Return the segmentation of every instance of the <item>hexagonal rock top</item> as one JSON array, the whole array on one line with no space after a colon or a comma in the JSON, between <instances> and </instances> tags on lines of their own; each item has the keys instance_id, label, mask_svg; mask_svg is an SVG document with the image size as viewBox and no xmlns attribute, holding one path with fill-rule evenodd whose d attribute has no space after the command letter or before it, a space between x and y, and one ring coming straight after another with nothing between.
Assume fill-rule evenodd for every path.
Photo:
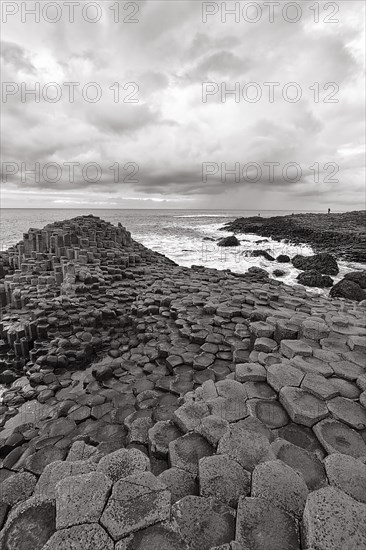
<instances>
[{"instance_id":1,"label":"hexagonal rock top","mask_svg":"<svg viewBox=\"0 0 366 550\"><path fill-rule=\"evenodd\" d=\"M55 531L56 527L54 503L50 500L39 497L33 497L23 502L10 512L6 525L0 533L0 548L3 550L42 550L44 545Z\"/></svg>"},{"instance_id":2,"label":"hexagonal rock top","mask_svg":"<svg viewBox=\"0 0 366 550\"><path fill-rule=\"evenodd\" d=\"M98 522L104 508L112 483L108 477L102 473L93 472L88 474L83 474L76 476L68 477L60 481L56 487L56 521L57 529L68 527L85 523L91 523Z\"/></svg>"},{"instance_id":3,"label":"hexagonal rock top","mask_svg":"<svg viewBox=\"0 0 366 550\"><path fill-rule=\"evenodd\" d=\"M37 477L28 472L19 472L21 473L16 473L0 483L0 502L6 503L7 505L12 506L31 497L35 488L37 481Z\"/></svg>"},{"instance_id":4,"label":"hexagonal rock top","mask_svg":"<svg viewBox=\"0 0 366 550\"><path fill-rule=\"evenodd\" d=\"M232 425L230 430L220 439L217 451L218 454L225 454L240 464L246 471L252 471L256 465L267 460L271 460L275 458L273 451L271 450L269 440L263 435L254 431L248 430Z\"/></svg>"},{"instance_id":5,"label":"hexagonal rock top","mask_svg":"<svg viewBox=\"0 0 366 550\"><path fill-rule=\"evenodd\" d=\"M272 388L278 392L280 391L282 387L288 386L299 387L303 378L304 378L304 374L298 369L290 365L281 363L270 365L267 371L267 382Z\"/></svg>"},{"instance_id":6,"label":"hexagonal rock top","mask_svg":"<svg viewBox=\"0 0 366 550\"><path fill-rule=\"evenodd\" d=\"M170 513L170 494L165 485L158 480L154 475L149 472L145 472L129 476L115 483L110 497L102 515L100 522L115 541L119 540L134 532L159 522L169 519Z\"/></svg>"},{"instance_id":7,"label":"hexagonal rock top","mask_svg":"<svg viewBox=\"0 0 366 550\"><path fill-rule=\"evenodd\" d=\"M313 429L319 441L329 454L337 452L349 455L357 458L366 457L366 444L365 442L359 433L341 422L331 419L325 419L315 425Z\"/></svg>"},{"instance_id":8,"label":"hexagonal rock top","mask_svg":"<svg viewBox=\"0 0 366 550\"><path fill-rule=\"evenodd\" d=\"M209 550L213 547L228 543L234 539L235 531L235 514L233 509L226 505L212 498L207 498L191 496L186 496L172 506L172 517L176 520L183 538L187 544L190 550Z\"/></svg>"},{"instance_id":9,"label":"hexagonal rock top","mask_svg":"<svg viewBox=\"0 0 366 550\"><path fill-rule=\"evenodd\" d=\"M143 529L131 535L116 543L115 550L187 550L187 547L177 530L176 526L168 522L163 522Z\"/></svg>"},{"instance_id":10,"label":"hexagonal rock top","mask_svg":"<svg viewBox=\"0 0 366 550\"><path fill-rule=\"evenodd\" d=\"M360 430L366 428L366 412L365 408L351 400L347 399L343 397L336 397L332 399L327 403L329 411L331 412L335 419L339 420L343 422L353 428Z\"/></svg>"},{"instance_id":11,"label":"hexagonal rock top","mask_svg":"<svg viewBox=\"0 0 366 550\"><path fill-rule=\"evenodd\" d=\"M321 420L328 416L329 412L325 402L317 398L311 394L299 388L291 387L285 387L281 389L279 396L280 401L293 421L294 422L310 427Z\"/></svg>"},{"instance_id":12,"label":"hexagonal rock top","mask_svg":"<svg viewBox=\"0 0 366 550\"><path fill-rule=\"evenodd\" d=\"M114 542L100 525L95 523L90 524L84 524L61 530L56 532L48 541L42 550L64 550L68 549L77 550L84 550L88 549L97 550L114 550Z\"/></svg>"},{"instance_id":13,"label":"hexagonal rock top","mask_svg":"<svg viewBox=\"0 0 366 550\"><path fill-rule=\"evenodd\" d=\"M253 472L251 494L254 497L264 498L283 509L287 512L299 518L301 517L304 509L308 492L308 488L302 475L297 472L280 460L273 460L257 465Z\"/></svg>"},{"instance_id":14,"label":"hexagonal rock top","mask_svg":"<svg viewBox=\"0 0 366 550\"><path fill-rule=\"evenodd\" d=\"M169 443L169 457L171 466L185 470L196 475L198 472L198 463L201 458L205 456L209 456L213 454L214 450L208 442L203 437L198 434L193 433L189 433Z\"/></svg>"},{"instance_id":15,"label":"hexagonal rock top","mask_svg":"<svg viewBox=\"0 0 366 550\"><path fill-rule=\"evenodd\" d=\"M280 346L281 353L286 357L290 359L297 355L305 357L312 356L313 351L311 347L303 341L299 340L282 340Z\"/></svg>"},{"instance_id":16,"label":"hexagonal rock top","mask_svg":"<svg viewBox=\"0 0 366 550\"><path fill-rule=\"evenodd\" d=\"M204 403L194 403L186 403L174 411L173 415L173 419L176 424L181 431L185 433L192 431L197 428L201 421L204 417L209 415L209 411L207 405Z\"/></svg>"},{"instance_id":17,"label":"hexagonal rock top","mask_svg":"<svg viewBox=\"0 0 366 550\"><path fill-rule=\"evenodd\" d=\"M232 507L237 508L238 500L241 495L248 495L250 491L250 474L236 462L225 455L216 455L209 457L204 457L199 462L199 473L200 495L204 497L212 497Z\"/></svg>"},{"instance_id":18,"label":"hexagonal rock top","mask_svg":"<svg viewBox=\"0 0 366 550\"><path fill-rule=\"evenodd\" d=\"M366 547L366 505L358 502L343 492L333 487L327 487L311 493L308 498L306 504L303 517L303 531L305 548L312 547L318 550L328 550L332 549L343 550L358 550Z\"/></svg>"},{"instance_id":19,"label":"hexagonal rock top","mask_svg":"<svg viewBox=\"0 0 366 550\"><path fill-rule=\"evenodd\" d=\"M330 484L335 486L346 493L354 499L366 504L366 465L360 461L348 455L337 453L333 453L325 458L324 463Z\"/></svg>"},{"instance_id":20,"label":"hexagonal rock top","mask_svg":"<svg viewBox=\"0 0 366 550\"><path fill-rule=\"evenodd\" d=\"M236 525L236 535L235 540L245 548L256 550L300 550L300 540L296 520L287 513L270 502L264 499L256 497L241 497L238 505Z\"/></svg>"},{"instance_id":21,"label":"hexagonal rock top","mask_svg":"<svg viewBox=\"0 0 366 550\"><path fill-rule=\"evenodd\" d=\"M143 453L137 449L118 449L118 450L103 457L99 462L97 467L97 471L104 474L114 482L131 475L150 470L150 462L148 457Z\"/></svg>"}]
</instances>

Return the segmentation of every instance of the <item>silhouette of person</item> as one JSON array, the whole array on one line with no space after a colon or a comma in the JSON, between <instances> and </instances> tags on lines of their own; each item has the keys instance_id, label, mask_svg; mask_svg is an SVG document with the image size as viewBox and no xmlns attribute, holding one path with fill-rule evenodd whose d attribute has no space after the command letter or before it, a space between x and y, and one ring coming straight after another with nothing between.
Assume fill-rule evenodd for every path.
<instances>
[{"instance_id":1,"label":"silhouette of person","mask_svg":"<svg viewBox=\"0 0 366 550\"><path fill-rule=\"evenodd\" d=\"M332 209L328 208L328 214L330 214L331 210Z\"/></svg>"}]
</instances>

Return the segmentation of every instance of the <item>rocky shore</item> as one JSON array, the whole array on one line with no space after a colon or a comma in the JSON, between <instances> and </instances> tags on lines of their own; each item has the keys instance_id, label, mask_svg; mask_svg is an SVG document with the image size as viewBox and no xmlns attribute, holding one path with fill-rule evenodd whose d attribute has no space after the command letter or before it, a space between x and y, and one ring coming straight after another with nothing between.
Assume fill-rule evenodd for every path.
<instances>
[{"instance_id":1,"label":"rocky shore","mask_svg":"<svg viewBox=\"0 0 366 550\"><path fill-rule=\"evenodd\" d=\"M327 252L349 261L366 262L366 210L331 214L315 214L311 213L263 218L259 216L244 218L239 218L225 225L222 229L230 231L236 234L243 233L251 233L266 237L270 237L276 240L286 240L291 243L300 244L306 243L312 247L315 252Z\"/></svg>"},{"instance_id":2,"label":"rocky shore","mask_svg":"<svg viewBox=\"0 0 366 550\"><path fill-rule=\"evenodd\" d=\"M29 231L18 245L1 254L0 382L6 385L0 406L0 547L5 550L309 550L360 550L366 546L366 338L365 303L310 294L303 288L283 285L255 267L242 275L200 267L185 268L135 242L122 224L116 227L93 216L83 216ZM363 239L355 237L351 255Z\"/></svg>"}]
</instances>

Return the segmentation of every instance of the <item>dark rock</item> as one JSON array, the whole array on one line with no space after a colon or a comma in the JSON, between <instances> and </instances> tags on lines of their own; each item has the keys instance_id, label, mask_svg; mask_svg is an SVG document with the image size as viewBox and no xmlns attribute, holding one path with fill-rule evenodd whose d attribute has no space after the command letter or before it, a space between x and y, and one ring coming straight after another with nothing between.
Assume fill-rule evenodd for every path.
<instances>
[{"instance_id":1,"label":"dark rock","mask_svg":"<svg viewBox=\"0 0 366 550\"><path fill-rule=\"evenodd\" d=\"M297 255L292 259L292 263L295 268L300 269L306 271L311 270L315 270L321 273L329 275L337 275L339 271L338 265L335 257L330 254L326 253L321 253L316 255L307 257L301 255Z\"/></svg>"},{"instance_id":2,"label":"dark rock","mask_svg":"<svg viewBox=\"0 0 366 550\"><path fill-rule=\"evenodd\" d=\"M301 273L296 277L299 282L305 286L321 288L325 288L333 286L333 279L327 275L322 275L319 271L313 270L309 270Z\"/></svg>"},{"instance_id":3,"label":"dark rock","mask_svg":"<svg viewBox=\"0 0 366 550\"><path fill-rule=\"evenodd\" d=\"M285 275L286 272L280 269L276 269L273 271L273 275L277 277L281 277Z\"/></svg>"},{"instance_id":4,"label":"dark rock","mask_svg":"<svg viewBox=\"0 0 366 550\"><path fill-rule=\"evenodd\" d=\"M267 251L263 250L252 250L254 251L250 251L250 256L255 257L263 257L269 261L274 261L275 259L274 257L270 255Z\"/></svg>"},{"instance_id":5,"label":"dark rock","mask_svg":"<svg viewBox=\"0 0 366 550\"><path fill-rule=\"evenodd\" d=\"M362 289L360 285L353 281L344 278L340 281L334 285L330 292L330 296L333 298L343 298L356 301L361 301L366 299L366 292Z\"/></svg>"},{"instance_id":6,"label":"dark rock","mask_svg":"<svg viewBox=\"0 0 366 550\"><path fill-rule=\"evenodd\" d=\"M219 246L225 247L238 246L240 245L240 241L233 235L231 236L220 239L218 243L216 244Z\"/></svg>"},{"instance_id":7,"label":"dark rock","mask_svg":"<svg viewBox=\"0 0 366 550\"><path fill-rule=\"evenodd\" d=\"M289 256L288 255L280 254L276 259L277 262L282 263L289 263L291 260Z\"/></svg>"},{"instance_id":8,"label":"dark rock","mask_svg":"<svg viewBox=\"0 0 366 550\"><path fill-rule=\"evenodd\" d=\"M358 284L362 289L366 289L366 270L364 271L359 271L347 273L344 277L344 279L352 281Z\"/></svg>"}]
</instances>

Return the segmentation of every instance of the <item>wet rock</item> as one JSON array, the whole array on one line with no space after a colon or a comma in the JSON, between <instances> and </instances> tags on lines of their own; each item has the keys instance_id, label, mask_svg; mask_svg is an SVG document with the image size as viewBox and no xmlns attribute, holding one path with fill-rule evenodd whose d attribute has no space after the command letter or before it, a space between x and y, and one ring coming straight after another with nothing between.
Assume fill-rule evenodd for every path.
<instances>
[{"instance_id":1,"label":"wet rock","mask_svg":"<svg viewBox=\"0 0 366 550\"><path fill-rule=\"evenodd\" d=\"M289 263L291 260L289 256L288 255L280 254L276 259L277 262L282 263Z\"/></svg>"},{"instance_id":2,"label":"wet rock","mask_svg":"<svg viewBox=\"0 0 366 550\"><path fill-rule=\"evenodd\" d=\"M359 302L366 298L366 292L362 289L360 285L355 282L347 279L343 279L335 284L330 291L330 296L333 298L344 298L349 300L353 300Z\"/></svg>"},{"instance_id":3,"label":"wet rock","mask_svg":"<svg viewBox=\"0 0 366 550\"><path fill-rule=\"evenodd\" d=\"M334 282L332 278L328 275L322 275L319 271L313 270L308 270L300 273L297 277L299 284L310 287L323 288L327 288L332 287Z\"/></svg>"},{"instance_id":4,"label":"wet rock","mask_svg":"<svg viewBox=\"0 0 366 550\"><path fill-rule=\"evenodd\" d=\"M280 363L278 364L274 364L269 366L267 370L267 382L275 391L279 392L283 387L288 386L295 387L299 387L303 379L304 375L300 370L287 364Z\"/></svg>"},{"instance_id":5,"label":"wet rock","mask_svg":"<svg viewBox=\"0 0 366 550\"><path fill-rule=\"evenodd\" d=\"M337 550L347 550L351 549L362 548L366 546L366 526L364 519L366 512L366 505L358 502L341 491L332 487L327 487L314 492L309 495L304 511L303 522L304 543L306 548L311 547L321 550L327 550L331 548L337 548Z\"/></svg>"},{"instance_id":6,"label":"wet rock","mask_svg":"<svg viewBox=\"0 0 366 550\"><path fill-rule=\"evenodd\" d=\"M240 245L240 241L233 235L231 236L220 239L218 243L216 244L219 246L225 247L238 246Z\"/></svg>"},{"instance_id":7,"label":"wet rock","mask_svg":"<svg viewBox=\"0 0 366 550\"><path fill-rule=\"evenodd\" d=\"M192 496L186 496L172 506L172 517L177 522L181 535L191 550L210 550L212 546L216 546L227 543L234 539L235 531L235 521L234 510L226 505L214 499Z\"/></svg>"},{"instance_id":8,"label":"wet rock","mask_svg":"<svg viewBox=\"0 0 366 550\"><path fill-rule=\"evenodd\" d=\"M143 529L155 523L161 522L169 519L170 515L170 494L165 485L149 472L145 472L129 476L116 482L113 487L112 493L105 508L101 518L101 523L116 542L121 539L136 531Z\"/></svg>"},{"instance_id":9,"label":"wet rock","mask_svg":"<svg viewBox=\"0 0 366 550\"><path fill-rule=\"evenodd\" d=\"M321 253L313 256L305 256L297 255L292 259L292 263L295 268L306 271L309 270L315 270L321 273L328 275L337 275L339 271L338 265L335 257L330 254L325 253Z\"/></svg>"},{"instance_id":10,"label":"wet rock","mask_svg":"<svg viewBox=\"0 0 366 550\"><path fill-rule=\"evenodd\" d=\"M344 279L352 281L358 284L362 289L366 289L366 271L364 270L365 271L360 271L350 272L346 274L345 273Z\"/></svg>"}]
</instances>

